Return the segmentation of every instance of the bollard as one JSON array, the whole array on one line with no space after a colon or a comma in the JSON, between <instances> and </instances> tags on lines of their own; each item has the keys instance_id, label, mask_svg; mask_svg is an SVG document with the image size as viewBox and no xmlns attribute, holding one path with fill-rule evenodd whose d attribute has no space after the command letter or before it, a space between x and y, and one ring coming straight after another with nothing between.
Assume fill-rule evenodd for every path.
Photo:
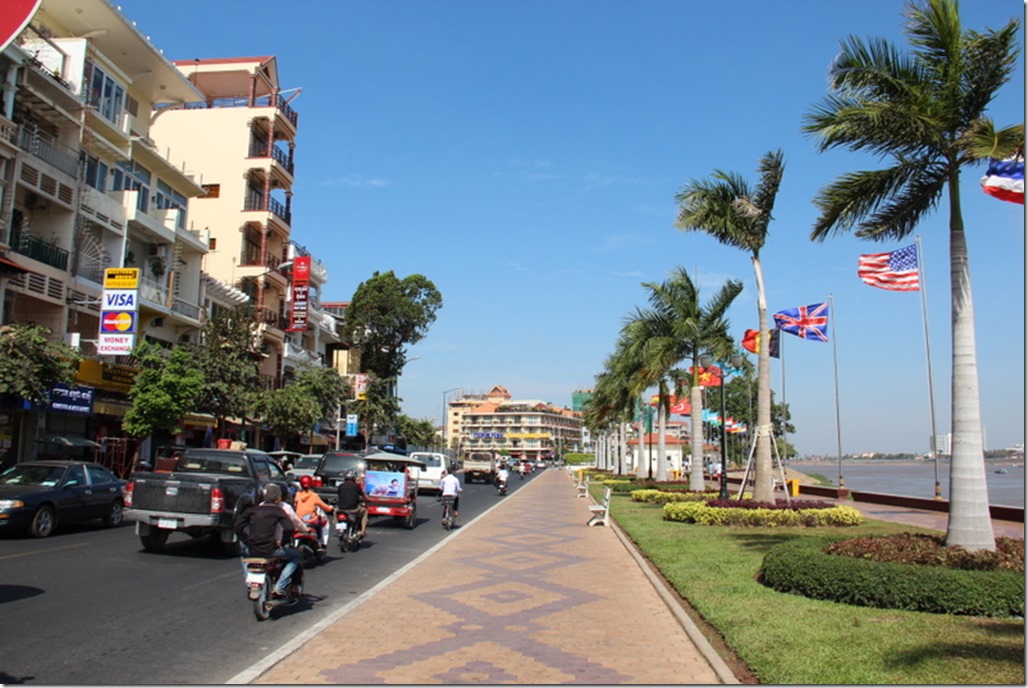
<instances>
[{"instance_id":1,"label":"bollard","mask_svg":"<svg viewBox=\"0 0 1028 688\"><path fill-rule=\"evenodd\" d=\"M789 496L794 497L799 496L800 492L800 481L795 479L786 480L786 486Z\"/></svg>"}]
</instances>

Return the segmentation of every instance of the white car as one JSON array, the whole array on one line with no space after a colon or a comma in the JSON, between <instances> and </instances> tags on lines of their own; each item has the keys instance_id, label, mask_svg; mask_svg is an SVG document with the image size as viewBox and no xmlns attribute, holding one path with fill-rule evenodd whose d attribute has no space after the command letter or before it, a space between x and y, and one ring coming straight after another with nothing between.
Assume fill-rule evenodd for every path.
<instances>
[{"instance_id":1,"label":"white car","mask_svg":"<svg viewBox=\"0 0 1028 688\"><path fill-rule=\"evenodd\" d=\"M431 452L413 452L409 456L424 463L427 468L421 469L418 479L418 487L419 491L441 492L440 485L443 470L451 471L451 463L449 458L446 454Z\"/></svg>"}]
</instances>

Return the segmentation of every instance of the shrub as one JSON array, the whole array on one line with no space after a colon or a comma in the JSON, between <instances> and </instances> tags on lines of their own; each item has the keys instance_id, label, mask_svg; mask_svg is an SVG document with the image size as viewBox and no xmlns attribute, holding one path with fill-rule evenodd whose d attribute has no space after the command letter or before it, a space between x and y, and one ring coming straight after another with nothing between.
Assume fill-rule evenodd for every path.
<instances>
[{"instance_id":1,"label":"shrub","mask_svg":"<svg viewBox=\"0 0 1028 688\"><path fill-rule=\"evenodd\" d=\"M633 501L647 502L655 504L665 504L671 502L694 501L701 502L710 500L712 492L676 491L669 492L655 489L636 489L631 491L631 497Z\"/></svg>"},{"instance_id":2,"label":"shrub","mask_svg":"<svg viewBox=\"0 0 1028 688\"><path fill-rule=\"evenodd\" d=\"M996 552L980 551L970 552L960 547L947 547L943 536L927 534L901 533L896 535L848 539L832 544L826 551L831 554L874 561L900 563L968 570L992 570L1001 569L1017 571L1023 574L1025 559L1024 540L1005 537L996 538Z\"/></svg>"},{"instance_id":3,"label":"shrub","mask_svg":"<svg viewBox=\"0 0 1028 688\"><path fill-rule=\"evenodd\" d=\"M834 508L837 504L821 500L795 500L777 499L773 502L761 502L750 499L734 500L711 499L707 502L708 506L723 508L776 509L801 510Z\"/></svg>"},{"instance_id":4,"label":"shrub","mask_svg":"<svg viewBox=\"0 0 1028 688\"><path fill-rule=\"evenodd\" d=\"M612 488L612 492L619 493L629 492L637 487L633 481L626 479L606 479L601 481L603 486Z\"/></svg>"},{"instance_id":5,"label":"shrub","mask_svg":"<svg viewBox=\"0 0 1028 688\"><path fill-rule=\"evenodd\" d=\"M863 515L855 508L843 505L824 508L796 510L756 508L718 507L698 502L675 502L665 504L663 508L663 520L712 525L721 525L763 527L801 526L814 527L856 526L864 522Z\"/></svg>"},{"instance_id":6,"label":"shrub","mask_svg":"<svg viewBox=\"0 0 1028 688\"><path fill-rule=\"evenodd\" d=\"M777 591L859 606L951 614L1005 617L1024 614L1025 584L1023 574L1006 570L962 570L931 566L882 562L830 554L825 551L832 541L824 538L798 538L772 548L764 557L758 577L763 584Z\"/></svg>"}]
</instances>

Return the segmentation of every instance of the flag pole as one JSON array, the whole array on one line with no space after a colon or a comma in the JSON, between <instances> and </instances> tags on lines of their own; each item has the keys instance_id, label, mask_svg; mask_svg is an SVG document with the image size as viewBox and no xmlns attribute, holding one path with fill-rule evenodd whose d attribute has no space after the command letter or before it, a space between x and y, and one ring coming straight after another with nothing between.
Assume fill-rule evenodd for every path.
<instances>
[{"instance_id":1,"label":"flag pole","mask_svg":"<svg viewBox=\"0 0 1028 688\"><path fill-rule=\"evenodd\" d=\"M783 440L783 451L786 458L788 458L787 443L787 426L786 383L786 373L784 351L784 338L779 333L779 359L781 367L781 373L782 381L781 385L782 391L782 397L781 401L782 407L782 419L781 436ZM770 340L769 342L769 354L770 352Z\"/></svg>"},{"instance_id":2,"label":"flag pole","mask_svg":"<svg viewBox=\"0 0 1028 688\"><path fill-rule=\"evenodd\" d=\"M941 485L939 479L936 425L930 343L926 288L923 264L923 254L921 244L921 235L916 235L915 240L917 248L917 263L919 276L922 307L927 370L927 376L931 431L930 448L934 470L934 499L939 500L943 499Z\"/></svg>"},{"instance_id":3,"label":"flag pole","mask_svg":"<svg viewBox=\"0 0 1028 688\"><path fill-rule=\"evenodd\" d=\"M839 473L838 486L841 490L845 486L842 468L842 453L841 430L839 395L839 382L837 348L837 333L835 324L837 319L837 315L834 304L834 295L829 293L830 313L832 334L835 388L836 421L837 427L837 439L838 469Z\"/></svg>"}]
</instances>

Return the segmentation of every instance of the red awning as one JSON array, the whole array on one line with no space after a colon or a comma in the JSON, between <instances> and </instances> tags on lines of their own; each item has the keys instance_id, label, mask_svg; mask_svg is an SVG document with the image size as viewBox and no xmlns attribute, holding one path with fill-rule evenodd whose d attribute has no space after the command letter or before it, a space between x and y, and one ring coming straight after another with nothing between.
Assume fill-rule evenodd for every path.
<instances>
[{"instance_id":1,"label":"red awning","mask_svg":"<svg viewBox=\"0 0 1028 688\"><path fill-rule=\"evenodd\" d=\"M10 271L27 273L32 271L4 256L0 256L0 270L5 270Z\"/></svg>"}]
</instances>

